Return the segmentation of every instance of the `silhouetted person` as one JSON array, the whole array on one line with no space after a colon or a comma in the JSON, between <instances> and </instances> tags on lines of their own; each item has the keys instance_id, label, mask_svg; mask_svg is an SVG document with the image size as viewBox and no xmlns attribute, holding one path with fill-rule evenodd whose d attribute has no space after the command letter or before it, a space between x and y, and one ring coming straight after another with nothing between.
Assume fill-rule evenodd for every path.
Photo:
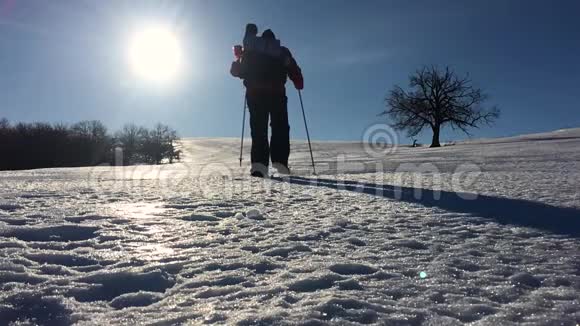
<instances>
[{"instance_id":1,"label":"silhouetted person","mask_svg":"<svg viewBox=\"0 0 580 326\"><path fill-rule=\"evenodd\" d=\"M258 177L268 176L268 168L270 159L279 173L289 174L288 161L290 150L290 142L286 92L284 87L288 76L298 90L303 89L303 77L300 69L289 50L281 45L271 30L264 31L261 37L256 36L258 31L254 24L247 24L244 39L244 49L241 59L232 63L231 74L244 80L244 84L246 88L246 98L250 114L250 122L252 141L251 160L252 164L251 175ZM270 141L268 144L268 125L269 119L272 132Z\"/></svg>"}]
</instances>

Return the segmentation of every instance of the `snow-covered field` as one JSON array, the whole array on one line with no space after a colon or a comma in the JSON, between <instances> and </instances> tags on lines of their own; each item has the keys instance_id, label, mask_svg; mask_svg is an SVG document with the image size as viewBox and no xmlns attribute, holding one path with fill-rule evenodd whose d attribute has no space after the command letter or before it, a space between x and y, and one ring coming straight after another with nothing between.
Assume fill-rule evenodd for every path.
<instances>
[{"instance_id":1,"label":"snow-covered field","mask_svg":"<svg viewBox=\"0 0 580 326\"><path fill-rule=\"evenodd\" d=\"M54 169L0 173L0 325L207 324L211 323L249 325L290 324L321 325L325 324L444 325L471 323L478 325L577 325L580 321L580 128L528 136L474 141L437 149L421 148L366 148L359 143L316 142L314 146L320 177L309 176L309 158L305 142L294 143L291 166L302 176L283 180L258 180L247 177L249 151L243 168L238 167L238 139L183 140L184 163L157 166Z\"/></svg>"}]
</instances>

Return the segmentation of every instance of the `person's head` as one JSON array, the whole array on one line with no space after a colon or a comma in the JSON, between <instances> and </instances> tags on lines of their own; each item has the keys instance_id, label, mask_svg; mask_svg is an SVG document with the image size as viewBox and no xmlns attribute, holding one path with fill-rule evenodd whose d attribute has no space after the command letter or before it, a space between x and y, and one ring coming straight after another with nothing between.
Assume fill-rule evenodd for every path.
<instances>
[{"instance_id":1,"label":"person's head","mask_svg":"<svg viewBox=\"0 0 580 326\"><path fill-rule=\"evenodd\" d=\"M275 39L275 35L271 29L269 29L265 30L262 34L262 38L269 39Z\"/></svg>"},{"instance_id":2,"label":"person's head","mask_svg":"<svg viewBox=\"0 0 580 326\"><path fill-rule=\"evenodd\" d=\"M257 35L258 31L258 29L256 25L252 23L250 23L246 25L246 34L249 35L253 35L253 36Z\"/></svg>"}]
</instances>

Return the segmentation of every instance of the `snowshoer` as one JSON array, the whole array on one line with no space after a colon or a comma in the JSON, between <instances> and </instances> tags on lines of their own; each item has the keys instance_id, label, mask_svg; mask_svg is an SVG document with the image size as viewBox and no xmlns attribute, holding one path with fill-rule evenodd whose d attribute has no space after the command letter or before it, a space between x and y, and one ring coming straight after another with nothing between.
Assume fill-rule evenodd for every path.
<instances>
[{"instance_id":1,"label":"snowshoer","mask_svg":"<svg viewBox=\"0 0 580 326\"><path fill-rule=\"evenodd\" d=\"M285 84L288 76L292 81L297 90L303 90L303 78L301 70L287 47L280 46L280 41L276 39L274 33L269 29L263 32L261 37L257 36L257 27L253 24L248 24L245 32L243 53L239 53L239 60L233 61L230 72L233 76L243 79L246 90L246 98L250 114L250 123L252 140L251 159L252 164L251 175L258 177L267 177L270 158L274 167L282 174L289 174L288 161L290 150L290 142L286 91ZM270 142L268 142L268 124L269 120L272 131Z\"/></svg>"}]
</instances>

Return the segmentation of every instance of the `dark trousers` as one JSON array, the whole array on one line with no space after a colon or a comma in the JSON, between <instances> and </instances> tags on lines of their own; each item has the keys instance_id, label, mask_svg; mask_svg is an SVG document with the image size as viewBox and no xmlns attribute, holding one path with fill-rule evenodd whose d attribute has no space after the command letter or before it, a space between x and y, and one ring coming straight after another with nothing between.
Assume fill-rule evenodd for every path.
<instances>
[{"instance_id":1,"label":"dark trousers","mask_svg":"<svg viewBox=\"0 0 580 326\"><path fill-rule=\"evenodd\" d=\"M252 140L251 159L252 163L260 163L268 167L270 158L273 163L281 163L287 166L290 150L290 138L289 133L290 129L288 120L287 97L283 94L248 94L247 99L250 115L250 123ZM268 143L268 125L269 119L272 132L270 143Z\"/></svg>"}]
</instances>

